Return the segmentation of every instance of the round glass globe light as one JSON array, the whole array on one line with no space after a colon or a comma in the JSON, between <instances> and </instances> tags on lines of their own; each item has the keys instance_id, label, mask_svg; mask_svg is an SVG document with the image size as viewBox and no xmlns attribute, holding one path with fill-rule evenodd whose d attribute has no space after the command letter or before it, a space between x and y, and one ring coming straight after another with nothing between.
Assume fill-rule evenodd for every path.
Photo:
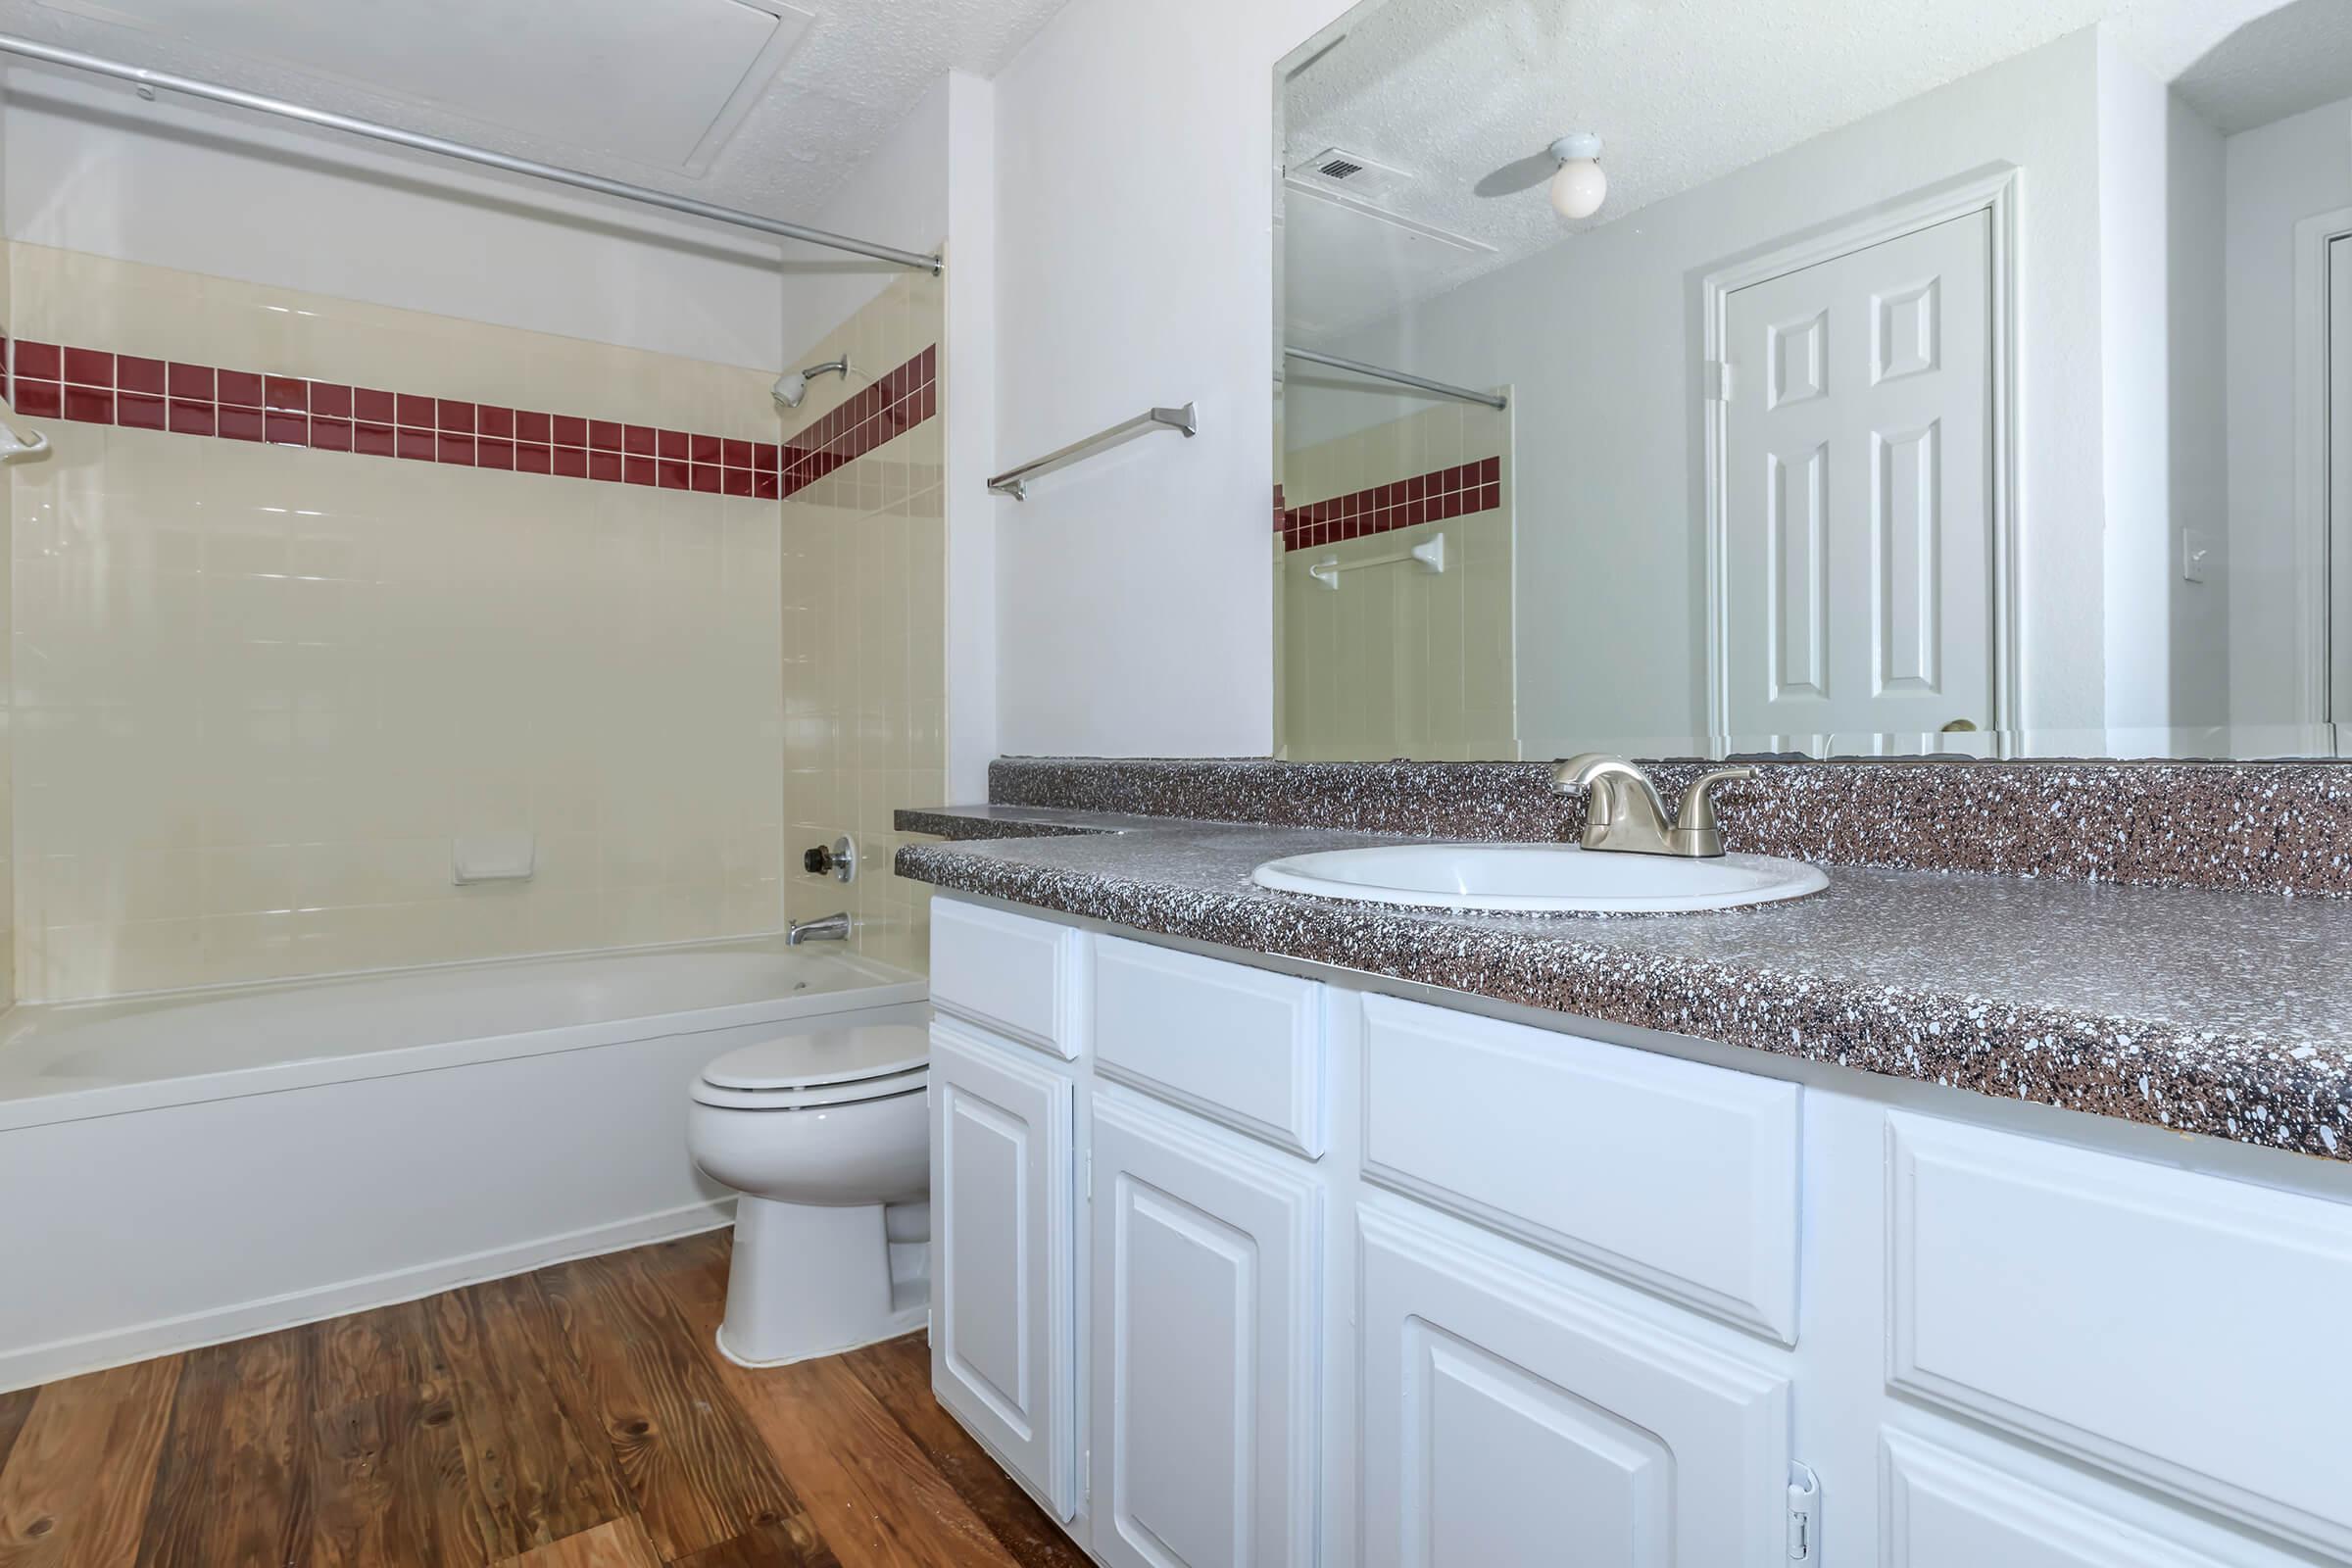
<instances>
[{"instance_id":1,"label":"round glass globe light","mask_svg":"<svg viewBox=\"0 0 2352 1568\"><path fill-rule=\"evenodd\" d=\"M1607 191L1607 178L1597 163L1590 159L1571 159L1561 163L1549 184L1549 198L1554 211L1565 220L1581 220L1592 216L1603 204Z\"/></svg>"}]
</instances>

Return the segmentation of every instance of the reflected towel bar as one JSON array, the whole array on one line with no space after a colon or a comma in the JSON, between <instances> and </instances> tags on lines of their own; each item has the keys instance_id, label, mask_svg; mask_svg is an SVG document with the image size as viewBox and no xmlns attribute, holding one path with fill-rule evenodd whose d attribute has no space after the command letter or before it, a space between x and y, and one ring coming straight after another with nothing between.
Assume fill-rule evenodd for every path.
<instances>
[{"instance_id":1,"label":"reflected towel bar","mask_svg":"<svg viewBox=\"0 0 2352 1568\"><path fill-rule=\"evenodd\" d=\"M1409 562L1416 564L1428 574L1442 574L1446 569L1446 534L1440 531L1423 543L1404 550L1345 562L1333 558L1315 563L1308 567L1309 575L1328 588L1337 591L1340 577L1345 572Z\"/></svg>"},{"instance_id":2,"label":"reflected towel bar","mask_svg":"<svg viewBox=\"0 0 2352 1568\"><path fill-rule=\"evenodd\" d=\"M1045 473L1066 466L1132 435L1157 426L1177 429L1189 440L1199 429L1196 404L1189 402L1180 407L1155 407L1134 417L989 479L986 487L993 493L1009 495L1016 500L1025 500L1025 483Z\"/></svg>"}]
</instances>

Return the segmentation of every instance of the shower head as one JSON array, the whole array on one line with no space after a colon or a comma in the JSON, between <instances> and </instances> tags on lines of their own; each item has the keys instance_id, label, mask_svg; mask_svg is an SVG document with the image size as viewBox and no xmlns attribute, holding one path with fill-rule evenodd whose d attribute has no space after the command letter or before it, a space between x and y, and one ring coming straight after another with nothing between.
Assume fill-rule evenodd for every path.
<instances>
[{"instance_id":1,"label":"shower head","mask_svg":"<svg viewBox=\"0 0 2352 1568\"><path fill-rule=\"evenodd\" d=\"M812 376L825 373L840 373L846 378L851 368L849 362L845 357L809 367L780 377L771 390L774 400L783 408L798 408L805 399L808 380Z\"/></svg>"}]
</instances>

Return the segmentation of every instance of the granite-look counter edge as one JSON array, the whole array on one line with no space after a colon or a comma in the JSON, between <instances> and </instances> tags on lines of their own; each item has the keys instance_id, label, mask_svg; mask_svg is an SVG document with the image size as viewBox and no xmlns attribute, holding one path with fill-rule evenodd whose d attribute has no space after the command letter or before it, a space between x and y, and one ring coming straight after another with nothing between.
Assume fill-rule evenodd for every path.
<instances>
[{"instance_id":1,"label":"granite-look counter edge","mask_svg":"<svg viewBox=\"0 0 2352 1568\"><path fill-rule=\"evenodd\" d=\"M954 842L1008 838L1068 836L1105 831L1107 818L1102 813L1063 810L1054 808L985 806L980 807L898 808L894 813L894 826L898 831L922 834Z\"/></svg>"},{"instance_id":2,"label":"granite-look counter edge","mask_svg":"<svg viewBox=\"0 0 2352 1568\"><path fill-rule=\"evenodd\" d=\"M2352 766L2341 762L2015 762L1764 761L1757 781L1721 790L1717 802L1729 850L1840 864L2352 898ZM1266 760L1008 758L991 763L990 794L998 808L1041 808L1463 839L1563 842L1582 829L1582 800L1554 789L1550 762L1287 762ZM1670 761L1645 764L1669 802L1708 763Z\"/></svg>"},{"instance_id":3,"label":"granite-look counter edge","mask_svg":"<svg viewBox=\"0 0 2352 1568\"><path fill-rule=\"evenodd\" d=\"M1266 858L1366 841L1359 835L1067 811L1058 837L910 846L898 852L898 874L933 885L1164 936L1353 970L1560 1012L2270 1148L2352 1160L2352 1023L2339 1004L2352 991L2352 904L1873 869L1834 869L1828 895L1779 906L1684 917L1485 916L1380 906L1269 892L1248 882L1249 869Z\"/></svg>"}]
</instances>

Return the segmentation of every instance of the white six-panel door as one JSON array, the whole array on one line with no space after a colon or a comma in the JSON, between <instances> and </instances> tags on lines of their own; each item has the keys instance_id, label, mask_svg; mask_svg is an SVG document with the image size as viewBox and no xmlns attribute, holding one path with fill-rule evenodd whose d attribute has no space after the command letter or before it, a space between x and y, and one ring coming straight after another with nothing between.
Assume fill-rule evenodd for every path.
<instances>
[{"instance_id":1,"label":"white six-panel door","mask_svg":"<svg viewBox=\"0 0 2352 1568\"><path fill-rule=\"evenodd\" d=\"M1738 290L1727 297L1725 354L1733 371L1725 423L1725 720L1735 745L1807 744L1807 737L1931 736L1955 719L1992 728L1995 673L1991 447L1991 215L1981 211Z\"/></svg>"},{"instance_id":2,"label":"white six-panel door","mask_svg":"<svg viewBox=\"0 0 2352 1568\"><path fill-rule=\"evenodd\" d=\"M1075 1513L1075 1380L1072 1083L1022 1049L989 1043L952 1021L934 1019L931 1036L930 1098L935 1249L932 1333L933 1382L939 1397L1065 1521Z\"/></svg>"},{"instance_id":3,"label":"white six-panel door","mask_svg":"<svg viewBox=\"0 0 2352 1568\"><path fill-rule=\"evenodd\" d=\"M1176 1112L1115 1089L1099 1089L1093 1099L1092 1498L1094 1554L1113 1568L1302 1568L1315 1562L1317 1511L1315 1422L1320 1185L1296 1162L1256 1152Z\"/></svg>"},{"instance_id":4,"label":"white six-panel door","mask_svg":"<svg viewBox=\"0 0 2352 1568\"><path fill-rule=\"evenodd\" d=\"M1362 1540L1365 1568L1458 1568L1462 1565L1576 1563L1608 1568L1757 1568L1787 1561L1789 1417L1787 1380L1564 1287L1565 1269L1536 1274L1533 1254L1396 1202L1361 1206Z\"/></svg>"}]
</instances>

